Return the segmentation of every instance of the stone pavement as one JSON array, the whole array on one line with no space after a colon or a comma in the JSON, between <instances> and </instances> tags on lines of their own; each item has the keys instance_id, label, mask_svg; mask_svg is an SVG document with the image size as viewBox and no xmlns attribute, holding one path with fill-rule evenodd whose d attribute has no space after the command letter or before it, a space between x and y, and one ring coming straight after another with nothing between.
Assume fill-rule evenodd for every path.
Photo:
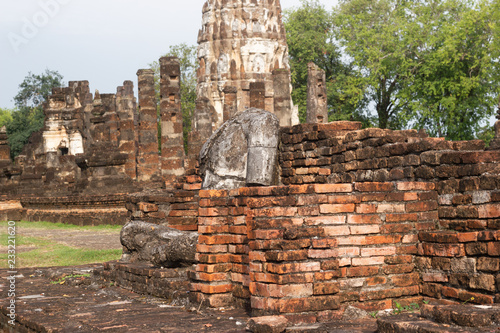
<instances>
[{"instance_id":1,"label":"stone pavement","mask_svg":"<svg viewBox=\"0 0 500 333\"><path fill-rule=\"evenodd\" d=\"M247 332L246 327L249 316L243 309L222 309L214 310L203 308L196 308L188 304L177 304L172 301L144 296L113 286L101 286L88 277L75 277L75 275L90 274L93 269L103 265L86 265L86 266L55 268L33 268L19 269L15 278L16 306L16 327L8 326L9 284L7 270L0 270L0 331L5 332L157 332ZM289 332L357 332L372 333L376 331L376 320L365 320L349 323L324 323L319 330L315 328L299 330L294 329Z\"/></svg>"}]
</instances>

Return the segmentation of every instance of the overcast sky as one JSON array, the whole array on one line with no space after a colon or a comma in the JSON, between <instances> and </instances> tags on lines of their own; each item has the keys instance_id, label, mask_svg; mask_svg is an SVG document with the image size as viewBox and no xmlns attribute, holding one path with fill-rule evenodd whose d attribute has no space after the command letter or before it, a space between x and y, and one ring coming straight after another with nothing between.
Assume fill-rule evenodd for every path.
<instances>
[{"instance_id":1,"label":"overcast sky","mask_svg":"<svg viewBox=\"0 0 500 333\"><path fill-rule=\"evenodd\" d=\"M170 46L182 43L195 44L201 24L202 6L206 0L30 0L12 1L2 0L0 7L0 107L9 108L14 107L13 98L17 93L19 85L30 71L35 74L40 74L47 69L56 70L64 76L64 82L76 80L86 80L90 82L92 92L96 89L104 93L114 93L124 80L132 80L136 86L136 72L167 52ZM281 0L283 9L300 6L300 0ZM319 0L330 11L335 0Z\"/></svg>"}]
</instances>

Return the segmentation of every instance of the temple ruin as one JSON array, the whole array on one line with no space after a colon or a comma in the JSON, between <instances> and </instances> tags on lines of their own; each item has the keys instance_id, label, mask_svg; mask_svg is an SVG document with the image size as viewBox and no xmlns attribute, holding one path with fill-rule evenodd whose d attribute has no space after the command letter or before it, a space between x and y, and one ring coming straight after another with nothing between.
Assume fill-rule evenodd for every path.
<instances>
[{"instance_id":1,"label":"temple ruin","mask_svg":"<svg viewBox=\"0 0 500 333\"><path fill-rule=\"evenodd\" d=\"M45 124L14 162L10 161L5 130L0 129L0 219L46 220L86 225L131 223L127 230L146 230L148 239L162 245L166 238L160 235L164 227L187 232L182 234L198 237L194 250L181 268L157 267L170 260L161 253L145 251L131 239L122 262L109 262L93 274L131 290L167 298L179 297L211 307L238 306L249 309L252 316L282 315L291 325L339 319L349 305L371 312L429 300L441 305L467 303L492 306L500 301L500 119L496 124L496 137L488 149L483 141L448 141L414 130L361 129L361 122L328 122L324 73L312 63L310 68L307 124L297 124L297 115L290 96L290 75L279 1L207 1L203 8L203 25L199 37L198 97L193 118L193 128L184 151L180 97L180 68L178 58L160 58L160 97L158 110L152 69L138 70L138 98L134 97L132 81L125 81L115 94L90 93L88 81L72 81L67 88L57 88L44 106ZM205 158L212 146L224 163ZM226 135L223 129L234 125L236 134ZM241 125L261 117L259 125ZM276 171L262 177L263 168ZM209 187L207 177L218 178ZM150 224L162 226L158 231L149 228ZM273 133L265 141L263 132ZM152 261L142 257L155 254ZM230 181L220 181L225 174Z\"/></svg>"}]
</instances>

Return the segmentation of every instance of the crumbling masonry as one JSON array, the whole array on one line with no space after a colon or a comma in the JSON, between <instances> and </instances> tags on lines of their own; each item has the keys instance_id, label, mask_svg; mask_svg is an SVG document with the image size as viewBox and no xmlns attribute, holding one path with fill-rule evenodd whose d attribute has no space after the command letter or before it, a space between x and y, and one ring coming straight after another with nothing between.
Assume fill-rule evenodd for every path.
<instances>
[{"instance_id":1,"label":"crumbling masonry","mask_svg":"<svg viewBox=\"0 0 500 333\"><path fill-rule=\"evenodd\" d=\"M70 82L68 88L57 88L44 106L45 128L34 135L14 164L8 158L5 130L0 130L0 219L49 220L80 224L117 223L140 220L198 234L194 266L163 270L146 263L107 263L104 270L95 273L127 288L164 297L187 297L213 307L236 305L249 307L253 315L282 314L295 324L338 319L349 304L370 311L392 308L396 302L404 305L428 299L444 304L459 303L491 304L500 302L500 144L500 121L496 125L496 138L488 150L482 140L454 142L428 137L424 132L363 129L358 122L326 122L324 80L320 70L311 65L308 124L294 125L295 113L292 103L279 1L206 1L200 43L199 93L186 155L183 146L179 91L180 66L175 58L161 58L159 115L155 95L152 70L138 70L138 103L133 95L132 82L125 81L115 94L90 93L87 81ZM206 141L221 124L247 109L255 106L274 113L280 123L277 148L279 177L277 186L242 186L235 189L203 190L198 155ZM158 140L158 119L162 130Z\"/></svg>"}]
</instances>

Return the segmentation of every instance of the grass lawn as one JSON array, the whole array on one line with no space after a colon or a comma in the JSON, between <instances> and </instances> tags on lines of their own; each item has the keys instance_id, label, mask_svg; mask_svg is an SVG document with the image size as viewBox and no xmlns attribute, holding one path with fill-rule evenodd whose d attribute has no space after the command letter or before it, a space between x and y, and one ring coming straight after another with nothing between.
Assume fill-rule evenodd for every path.
<instances>
[{"instance_id":1,"label":"grass lawn","mask_svg":"<svg viewBox=\"0 0 500 333\"><path fill-rule=\"evenodd\" d=\"M33 267L68 266L102 262L119 259L123 250L118 249L106 250L100 250L76 248L38 237L26 237L19 234L19 228L38 228L53 232L59 230L90 230L98 232L107 231L118 233L122 226L107 226L83 227L59 223L41 222L16 222L16 235L15 239L16 251L16 268ZM0 222L0 268L8 268L8 226L7 222Z\"/></svg>"}]
</instances>

